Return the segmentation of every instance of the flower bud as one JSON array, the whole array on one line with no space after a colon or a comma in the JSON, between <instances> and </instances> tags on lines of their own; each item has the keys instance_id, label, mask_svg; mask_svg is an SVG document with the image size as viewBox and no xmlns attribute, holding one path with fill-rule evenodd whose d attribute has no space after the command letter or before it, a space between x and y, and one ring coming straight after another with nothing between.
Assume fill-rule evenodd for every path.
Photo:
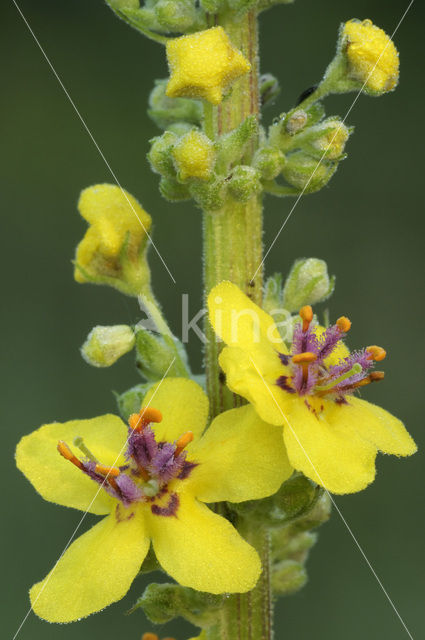
<instances>
[{"instance_id":1,"label":"flower bud","mask_svg":"<svg viewBox=\"0 0 425 640\"><path fill-rule=\"evenodd\" d=\"M212 175L215 159L214 145L206 135L197 129L193 129L181 138L174 146L172 150L172 154L179 181L185 181L194 178L202 180L208 180Z\"/></svg>"},{"instance_id":2,"label":"flower bud","mask_svg":"<svg viewBox=\"0 0 425 640\"><path fill-rule=\"evenodd\" d=\"M333 292L335 284L335 277L329 278L326 262L322 260L314 258L300 259L295 262L285 283L283 294L283 303L286 309L292 312L297 311L305 305L313 305L319 302L326 300Z\"/></svg>"},{"instance_id":3,"label":"flower bud","mask_svg":"<svg viewBox=\"0 0 425 640\"><path fill-rule=\"evenodd\" d=\"M253 160L253 166L258 170L261 175L261 178L265 180L272 180L280 174L285 162L285 155L276 147L269 146L260 148L255 154Z\"/></svg>"},{"instance_id":4,"label":"flower bud","mask_svg":"<svg viewBox=\"0 0 425 640\"><path fill-rule=\"evenodd\" d=\"M93 366L100 367L108 367L115 363L120 357L130 351L134 347L135 341L135 336L133 330L128 325L117 325L113 326L97 326L92 329L82 347L81 352L82 356L87 363Z\"/></svg>"},{"instance_id":5,"label":"flower bud","mask_svg":"<svg viewBox=\"0 0 425 640\"><path fill-rule=\"evenodd\" d=\"M129 295L138 295L150 288L150 272L147 262L146 255L149 242L149 232L151 225L151 218L132 195L116 185L100 184L85 189L81 194L78 206L81 215L90 225L83 239L78 246L76 252L74 277L76 281L82 283L87 282L110 285Z\"/></svg>"},{"instance_id":6,"label":"flower bud","mask_svg":"<svg viewBox=\"0 0 425 640\"><path fill-rule=\"evenodd\" d=\"M391 39L383 30L376 26L369 20L360 21L356 20L350 20L343 25L340 37L340 46L346 57L349 76L361 85L365 84L364 90L374 95L378 95L392 90L397 86L399 75L399 58L397 49Z\"/></svg>"},{"instance_id":7,"label":"flower bud","mask_svg":"<svg viewBox=\"0 0 425 640\"><path fill-rule=\"evenodd\" d=\"M182 344L175 338L171 336L155 334L142 327L138 326L136 329L136 366L141 374L147 381L154 382L163 378L164 375L179 377L188 377L186 353Z\"/></svg>"},{"instance_id":8,"label":"flower bud","mask_svg":"<svg viewBox=\"0 0 425 640\"><path fill-rule=\"evenodd\" d=\"M167 131L160 136L156 137L151 140L151 148L147 156L153 171L165 177L171 178L175 178L176 174L173 162L172 153L173 146L179 141L177 135L169 131Z\"/></svg>"},{"instance_id":9,"label":"flower bud","mask_svg":"<svg viewBox=\"0 0 425 640\"><path fill-rule=\"evenodd\" d=\"M326 185L336 170L338 164L324 160L320 162L309 154L302 151L298 151L287 156L287 161L282 171L282 175L289 184L306 193L312 193L319 190Z\"/></svg>"},{"instance_id":10,"label":"flower bud","mask_svg":"<svg viewBox=\"0 0 425 640\"><path fill-rule=\"evenodd\" d=\"M166 47L171 74L166 93L170 97L184 97L204 99L216 105L222 101L224 92L238 78L250 71L250 65L241 52L233 46L225 31L220 25L197 33L169 40Z\"/></svg>"},{"instance_id":11,"label":"flower bud","mask_svg":"<svg viewBox=\"0 0 425 640\"><path fill-rule=\"evenodd\" d=\"M184 185L172 178L162 177L159 184L159 189L162 196L167 200L171 202L178 202L190 199L191 195L186 185Z\"/></svg>"},{"instance_id":12,"label":"flower bud","mask_svg":"<svg viewBox=\"0 0 425 640\"><path fill-rule=\"evenodd\" d=\"M260 97L261 107L271 104L280 93L280 88L279 81L276 77L269 73L260 76L259 81Z\"/></svg>"},{"instance_id":13,"label":"flower bud","mask_svg":"<svg viewBox=\"0 0 425 640\"><path fill-rule=\"evenodd\" d=\"M303 587L307 580L307 575L305 567L299 562L292 560L287 560L277 564L273 568L272 583L273 593L281 595L294 593Z\"/></svg>"},{"instance_id":14,"label":"flower bud","mask_svg":"<svg viewBox=\"0 0 425 640\"><path fill-rule=\"evenodd\" d=\"M308 121L308 116L306 112L302 109L297 109L291 114L289 114L285 122L285 128L289 135L294 135L303 129L306 125Z\"/></svg>"},{"instance_id":15,"label":"flower bud","mask_svg":"<svg viewBox=\"0 0 425 640\"><path fill-rule=\"evenodd\" d=\"M202 104L200 101L184 98L171 98L167 97L165 92L168 79L163 80L157 80L149 98L149 107L148 114L151 118L160 128L167 129L173 124L182 122L194 125L200 125L202 120Z\"/></svg>"},{"instance_id":16,"label":"flower bud","mask_svg":"<svg viewBox=\"0 0 425 640\"><path fill-rule=\"evenodd\" d=\"M209 181L195 181L190 184L190 193L191 195L199 206L206 211L214 211L220 209L224 203L224 185L225 183L223 178L214 178Z\"/></svg>"},{"instance_id":17,"label":"flower bud","mask_svg":"<svg viewBox=\"0 0 425 640\"><path fill-rule=\"evenodd\" d=\"M260 174L255 168L245 165L238 165L233 169L232 174L227 184L229 192L235 200L242 202L246 202L261 191Z\"/></svg>"},{"instance_id":18,"label":"flower bud","mask_svg":"<svg viewBox=\"0 0 425 640\"><path fill-rule=\"evenodd\" d=\"M151 387L153 383L142 383L134 386L121 394L115 394L119 412L122 418L126 422L128 422L128 418L135 413L139 413L142 406L143 399Z\"/></svg>"},{"instance_id":19,"label":"flower bud","mask_svg":"<svg viewBox=\"0 0 425 640\"><path fill-rule=\"evenodd\" d=\"M203 28L199 20L200 16L192 0L158 0L155 6L155 14L160 25L164 31L172 33L183 33L190 30Z\"/></svg>"},{"instance_id":20,"label":"flower bud","mask_svg":"<svg viewBox=\"0 0 425 640\"><path fill-rule=\"evenodd\" d=\"M309 129L308 134L309 142L304 148L320 159L323 155L330 160L336 160L340 159L344 151L345 145L349 137L351 130L338 118L331 118Z\"/></svg>"}]
</instances>

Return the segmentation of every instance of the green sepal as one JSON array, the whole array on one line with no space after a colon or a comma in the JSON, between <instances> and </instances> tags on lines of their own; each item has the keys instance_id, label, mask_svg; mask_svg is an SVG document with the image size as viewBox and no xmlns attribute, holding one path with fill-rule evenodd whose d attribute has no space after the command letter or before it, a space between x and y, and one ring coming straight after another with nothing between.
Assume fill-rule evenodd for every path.
<instances>
[{"instance_id":1,"label":"green sepal","mask_svg":"<svg viewBox=\"0 0 425 640\"><path fill-rule=\"evenodd\" d=\"M222 606L226 595L215 595L197 591L190 588L168 583L161 584L151 583L146 588L143 594L135 603L128 613L132 613L141 607L147 616L153 623L163 624L177 617L182 617L197 626L207 627L215 623L217 612Z\"/></svg>"},{"instance_id":2,"label":"green sepal","mask_svg":"<svg viewBox=\"0 0 425 640\"><path fill-rule=\"evenodd\" d=\"M208 26L203 12L196 8L195 3L191 0L158 0L155 5L154 11L161 30L166 33L187 33L204 29Z\"/></svg>"},{"instance_id":3,"label":"green sepal","mask_svg":"<svg viewBox=\"0 0 425 640\"><path fill-rule=\"evenodd\" d=\"M217 143L217 161L216 168L219 173L226 173L230 165L240 161L244 155L247 145L252 139L258 135L258 124L256 115L250 115L240 125L227 134L220 137Z\"/></svg>"},{"instance_id":4,"label":"green sepal","mask_svg":"<svg viewBox=\"0 0 425 640\"><path fill-rule=\"evenodd\" d=\"M240 202L246 202L256 195L260 193L262 189L260 179L260 173L253 167L245 165L238 165L233 169L232 173L227 182L228 191L234 199Z\"/></svg>"},{"instance_id":5,"label":"green sepal","mask_svg":"<svg viewBox=\"0 0 425 640\"><path fill-rule=\"evenodd\" d=\"M224 187L225 183L223 178L214 177L209 181L193 180L189 186L190 192L198 205L203 209L207 211L214 211L220 209L224 203Z\"/></svg>"},{"instance_id":6,"label":"green sepal","mask_svg":"<svg viewBox=\"0 0 425 640\"><path fill-rule=\"evenodd\" d=\"M303 151L297 151L287 156L287 161L282 171L282 175L289 184L297 189L304 190L304 194L317 192L321 189L328 183L338 167L338 162L333 162L328 160L324 160L319 164L317 159L308 154Z\"/></svg>"},{"instance_id":7,"label":"green sepal","mask_svg":"<svg viewBox=\"0 0 425 640\"><path fill-rule=\"evenodd\" d=\"M165 133L150 140L151 148L148 153L147 157L151 165L152 170L164 177L169 178L176 178L176 173L172 156L172 151L179 138L177 135L170 131L166 131Z\"/></svg>"},{"instance_id":8,"label":"green sepal","mask_svg":"<svg viewBox=\"0 0 425 640\"><path fill-rule=\"evenodd\" d=\"M186 185L182 184L175 179L171 178L162 177L159 184L159 189L162 196L167 200L171 202L179 202L191 199L190 191Z\"/></svg>"},{"instance_id":9,"label":"green sepal","mask_svg":"<svg viewBox=\"0 0 425 640\"><path fill-rule=\"evenodd\" d=\"M201 102L193 99L185 98L173 98L167 97L165 93L168 79L155 80L155 85L151 92L149 99L149 104L148 115L160 128L167 129L172 125L178 122L184 122L193 125L200 126L202 121L203 107Z\"/></svg>"},{"instance_id":10,"label":"green sepal","mask_svg":"<svg viewBox=\"0 0 425 640\"><path fill-rule=\"evenodd\" d=\"M137 384L123 393L114 392L115 397L120 415L126 423L128 420L129 416L140 411L143 399L151 387L152 383Z\"/></svg>"},{"instance_id":11,"label":"green sepal","mask_svg":"<svg viewBox=\"0 0 425 640\"><path fill-rule=\"evenodd\" d=\"M189 377L186 352L181 342L173 336L155 334L144 328L139 326L135 328L136 334L136 366L139 372L147 381L154 382L163 378L164 374L171 377Z\"/></svg>"},{"instance_id":12,"label":"green sepal","mask_svg":"<svg viewBox=\"0 0 425 640\"><path fill-rule=\"evenodd\" d=\"M150 573L156 571L163 571L156 557L153 547L151 546L149 549L148 553L143 562L139 572L139 575Z\"/></svg>"}]
</instances>

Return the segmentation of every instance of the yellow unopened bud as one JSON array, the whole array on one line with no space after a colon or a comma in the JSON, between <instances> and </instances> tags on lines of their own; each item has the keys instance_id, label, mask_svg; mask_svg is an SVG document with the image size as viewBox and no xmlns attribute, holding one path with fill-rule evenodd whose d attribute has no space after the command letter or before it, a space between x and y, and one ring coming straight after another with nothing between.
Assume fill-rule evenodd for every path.
<instances>
[{"instance_id":1,"label":"yellow unopened bud","mask_svg":"<svg viewBox=\"0 0 425 640\"><path fill-rule=\"evenodd\" d=\"M131 350L135 343L135 335L132 329L126 325L117 325L113 326L96 326L89 334L81 349L82 356L86 361L93 366L100 367L108 367L115 363L120 357Z\"/></svg>"},{"instance_id":2,"label":"yellow unopened bud","mask_svg":"<svg viewBox=\"0 0 425 640\"><path fill-rule=\"evenodd\" d=\"M399 62L398 51L390 38L383 30L376 26L369 20L360 21L356 20L351 20L345 23L342 33L342 46L345 51L350 76L362 84L366 83L364 89L374 94L379 94L393 90L397 86L399 75Z\"/></svg>"},{"instance_id":3,"label":"yellow unopened bud","mask_svg":"<svg viewBox=\"0 0 425 640\"><path fill-rule=\"evenodd\" d=\"M143 292L143 288L150 283L150 275L145 256L149 238L148 234L151 226L151 217L143 209L134 197L116 185L100 184L85 189L81 194L78 206L81 215L90 225L83 239L77 247L75 265L75 279L79 282L91 282L111 285L126 293L136 295Z\"/></svg>"},{"instance_id":4,"label":"yellow unopened bud","mask_svg":"<svg viewBox=\"0 0 425 640\"><path fill-rule=\"evenodd\" d=\"M323 131L323 135L320 135L311 142L313 148L317 149L321 154L326 153L326 157L331 160L334 160L340 158L344 150L347 141L350 134L349 130L345 124L337 119L333 123L328 120L317 126L316 134L320 134L321 128Z\"/></svg>"},{"instance_id":5,"label":"yellow unopened bud","mask_svg":"<svg viewBox=\"0 0 425 640\"><path fill-rule=\"evenodd\" d=\"M178 97L201 98L207 100L213 104L219 104L223 98L223 93L236 79L249 72L251 68L250 64L239 50L234 47L223 28L219 26L207 30L173 39L167 42L166 49L171 74L165 94L170 97Z\"/></svg>"},{"instance_id":6,"label":"yellow unopened bud","mask_svg":"<svg viewBox=\"0 0 425 640\"><path fill-rule=\"evenodd\" d=\"M190 178L207 179L211 176L215 159L215 154L213 144L205 134L195 129L193 129L181 138L178 143L174 146L172 152L179 179L184 181Z\"/></svg>"}]
</instances>

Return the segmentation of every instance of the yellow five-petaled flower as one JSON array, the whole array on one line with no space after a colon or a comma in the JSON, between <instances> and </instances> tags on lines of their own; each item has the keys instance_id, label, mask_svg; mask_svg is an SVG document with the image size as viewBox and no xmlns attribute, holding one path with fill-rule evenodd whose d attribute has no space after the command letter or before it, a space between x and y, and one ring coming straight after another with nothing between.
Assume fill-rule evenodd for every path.
<instances>
[{"instance_id":1,"label":"yellow five-petaled flower","mask_svg":"<svg viewBox=\"0 0 425 640\"><path fill-rule=\"evenodd\" d=\"M400 421L382 408L353 396L355 391L369 383L382 379L384 373L371 370L374 364L385 357L385 351L375 345L350 355L342 340L352 323L344 316L326 330L314 325L311 307L301 309L302 323L297 325L290 351L285 345L271 316L257 306L232 283L224 281L212 290L209 297L210 320L216 332L228 346L223 349L220 360L229 388L249 400L263 420L273 425L282 425L288 458L293 467L334 493L356 492L366 487L375 478L375 460L377 451L402 456L412 455L417 447Z\"/></svg>"},{"instance_id":2,"label":"yellow five-petaled flower","mask_svg":"<svg viewBox=\"0 0 425 640\"><path fill-rule=\"evenodd\" d=\"M152 388L144 399L144 409L130 418L128 431L121 419L113 415L46 425L22 439L17 448L17 465L46 500L106 517L72 543L44 580L33 586L29 594L35 613L51 622L70 622L100 610L123 597L138 573L151 544L163 569L182 585L210 593L244 592L253 588L262 569L257 552L239 534L229 521L210 510L205 504L223 501L238 502L272 495L292 472L285 451L279 428L271 428L261 420L250 406L228 411L216 418L204 434L208 413L208 398L195 382L185 379L167 379ZM86 454L80 459L71 448L72 442Z\"/></svg>"}]
</instances>

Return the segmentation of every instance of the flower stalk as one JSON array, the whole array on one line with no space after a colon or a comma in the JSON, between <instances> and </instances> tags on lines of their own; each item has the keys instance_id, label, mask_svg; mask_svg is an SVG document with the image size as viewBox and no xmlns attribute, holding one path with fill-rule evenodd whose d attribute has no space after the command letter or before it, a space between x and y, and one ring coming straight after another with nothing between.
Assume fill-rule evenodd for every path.
<instances>
[{"instance_id":1,"label":"flower stalk","mask_svg":"<svg viewBox=\"0 0 425 640\"><path fill-rule=\"evenodd\" d=\"M206 297L215 285L224 280L229 280L238 285L256 304L261 304L262 294L262 268L258 269L262 259L263 212L261 195L255 195L245 203L236 201L228 195L220 211L204 211L204 292ZM214 140L233 131L250 116L259 116L258 13L254 10L247 13L241 18L228 14L215 16L214 23L223 27L234 45L244 54L251 66L251 72L238 80L234 85L230 96L216 107L205 102L204 111L204 132L210 139ZM258 529L258 523L246 519L240 529L245 539L256 548L262 560L263 570L259 581L254 590L245 594L231 595L222 609L218 623L206 631L206 640L270 640L272 636L272 604L270 577L270 544L267 530ZM228 390L218 363L220 344L208 321L206 327L207 342L205 355L206 363L207 389L212 416L238 405L242 400ZM256 137L251 140L246 152L246 164L250 162L258 146Z\"/></svg>"}]
</instances>

